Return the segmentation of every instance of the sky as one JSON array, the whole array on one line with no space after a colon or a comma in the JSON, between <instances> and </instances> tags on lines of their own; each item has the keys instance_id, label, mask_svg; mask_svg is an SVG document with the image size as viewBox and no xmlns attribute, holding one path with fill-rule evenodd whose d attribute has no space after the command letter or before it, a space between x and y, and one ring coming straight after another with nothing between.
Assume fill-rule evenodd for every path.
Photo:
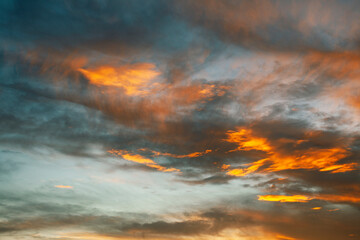
<instances>
[{"instance_id":1,"label":"sky","mask_svg":"<svg viewBox=\"0 0 360 240\"><path fill-rule=\"evenodd\" d=\"M360 240L360 2L356 0L146 0L59 0L47 1L1 0L0 5L0 240L139 240Z\"/></svg>"}]
</instances>

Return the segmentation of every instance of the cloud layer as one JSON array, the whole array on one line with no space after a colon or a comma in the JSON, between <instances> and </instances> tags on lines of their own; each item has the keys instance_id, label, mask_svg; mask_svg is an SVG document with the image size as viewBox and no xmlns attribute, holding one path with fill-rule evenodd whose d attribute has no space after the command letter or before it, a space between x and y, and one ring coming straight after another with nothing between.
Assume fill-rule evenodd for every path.
<instances>
[{"instance_id":1,"label":"cloud layer","mask_svg":"<svg viewBox=\"0 0 360 240\"><path fill-rule=\"evenodd\" d=\"M360 30L360 5L358 1L295 1L268 0L258 1L204 0L190 1L140 0L124 1L106 0L25 1L9 0L0 2L0 238L9 239L215 239L264 239L331 240L359 238L360 184Z\"/></svg>"}]
</instances>

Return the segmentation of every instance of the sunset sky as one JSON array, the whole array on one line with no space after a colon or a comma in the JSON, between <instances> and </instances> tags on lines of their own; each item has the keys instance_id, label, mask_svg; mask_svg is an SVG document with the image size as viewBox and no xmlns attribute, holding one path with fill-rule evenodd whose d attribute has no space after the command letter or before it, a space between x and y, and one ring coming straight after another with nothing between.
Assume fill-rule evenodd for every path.
<instances>
[{"instance_id":1,"label":"sunset sky","mask_svg":"<svg viewBox=\"0 0 360 240\"><path fill-rule=\"evenodd\" d=\"M360 240L360 0L65 0L0 0L0 240L255 240Z\"/></svg>"}]
</instances>

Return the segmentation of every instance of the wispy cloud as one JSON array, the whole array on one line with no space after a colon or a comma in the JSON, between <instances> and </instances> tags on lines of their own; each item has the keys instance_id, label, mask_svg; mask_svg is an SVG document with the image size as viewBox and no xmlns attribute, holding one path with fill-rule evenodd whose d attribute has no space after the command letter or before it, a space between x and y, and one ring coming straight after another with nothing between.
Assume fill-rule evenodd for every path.
<instances>
[{"instance_id":1,"label":"wispy cloud","mask_svg":"<svg viewBox=\"0 0 360 240\"><path fill-rule=\"evenodd\" d=\"M130 161L138 163L143 164L151 168L154 168L160 171L167 172L177 172L181 170L174 168L167 168L162 166L150 159L144 157L138 154L129 153L128 151L124 150L109 150L108 152L112 154L120 156L124 159Z\"/></svg>"},{"instance_id":2,"label":"wispy cloud","mask_svg":"<svg viewBox=\"0 0 360 240\"><path fill-rule=\"evenodd\" d=\"M55 188L71 189L75 188L73 186L65 185L54 185Z\"/></svg>"}]
</instances>

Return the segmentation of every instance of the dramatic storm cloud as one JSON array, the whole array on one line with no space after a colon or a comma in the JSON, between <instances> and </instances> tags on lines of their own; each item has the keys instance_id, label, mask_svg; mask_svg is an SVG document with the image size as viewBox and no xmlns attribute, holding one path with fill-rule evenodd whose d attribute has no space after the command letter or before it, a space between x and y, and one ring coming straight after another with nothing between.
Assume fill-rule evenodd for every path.
<instances>
[{"instance_id":1,"label":"dramatic storm cloud","mask_svg":"<svg viewBox=\"0 0 360 240\"><path fill-rule=\"evenodd\" d=\"M360 239L360 4L358 0L261 0L257 1L229 0L31 0L1 0L0 8L0 238L6 240L19 239L110 240L119 239L225 240L234 239L253 240L333 240Z\"/></svg>"}]
</instances>

